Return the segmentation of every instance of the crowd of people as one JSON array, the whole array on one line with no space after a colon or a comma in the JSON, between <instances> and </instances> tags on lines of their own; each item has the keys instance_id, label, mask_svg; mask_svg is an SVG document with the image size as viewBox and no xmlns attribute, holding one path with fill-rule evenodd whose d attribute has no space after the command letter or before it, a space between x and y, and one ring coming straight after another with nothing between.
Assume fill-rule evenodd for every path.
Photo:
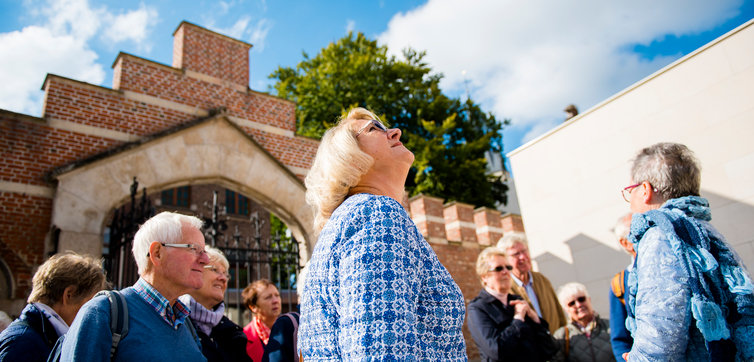
<instances>
[{"instance_id":1,"label":"crowd of people","mask_svg":"<svg viewBox=\"0 0 754 362\"><path fill-rule=\"evenodd\" d=\"M404 184L415 156L400 142L401 130L387 128L373 112L357 107L324 134L312 168L306 177L307 201L315 209L314 228L318 238L299 290L301 312L282 313L280 294L275 284L265 279L255 281L243 291L244 306L254 318L243 328L226 317L224 298L230 277L228 261L219 249L206 246L199 218L164 211L147 221L134 236L133 253L140 278L133 286L120 291L100 292L109 288L99 260L70 253L56 255L47 260L34 275L32 292L21 315L0 334L0 361L102 361L163 360L200 361L467 361L464 320L483 361L754 361L754 285L746 268L722 235L709 223L711 216L708 201L700 196L701 166L691 150L681 144L661 143L640 150L632 163L629 186L621 190L632 212L620 218L614 230L619 243L631 257L631 263L612 278L609 290L610 314L602 317L594 310L587 286L574 282L563 285L556 292L548 278L534 270L526 237L512 233L479 253L475 267L482 291L467 304L453 279L403 207Z\"/></svg>"}]
</instances>

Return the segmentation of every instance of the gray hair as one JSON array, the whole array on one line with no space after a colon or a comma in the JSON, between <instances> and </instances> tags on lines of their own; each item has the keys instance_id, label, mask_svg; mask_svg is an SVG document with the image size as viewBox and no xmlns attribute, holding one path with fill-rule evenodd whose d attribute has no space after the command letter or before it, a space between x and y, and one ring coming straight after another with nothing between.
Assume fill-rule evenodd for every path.
<instances>
[{"instance_id":1,"label":"gray hair","mask_svg":"<svg viewBox=\"0 0 754 362\"><path fill-rule=\"evenodd\" d=\"M482 276L486 275L489 269L488 262L492 257L497 256L507 257L505 251L499 248L495 247L488 247L483 250L479 255L477 259L476 266L476 271L478 275L483 286L485 285L483 281L481 281Z\"/></svg>"},{"instance_id":2,"label":"gray hair","mask_svg":"<svg viewBox=\"0 0 754 362\"><path fill-rule=\"evenodd\" d=\"M571 282L564 285L559 288L557 294L562 307L565 309L567 306L567 301L573 296L578 294L582 294L588 298L591 298L586 288L583 284L575 282Z\"/></svg>"},{"instance_id":3,"label":"gray hair","mask_svg":"<svg viewBox=\"0 0 754 362\"><path fill-rule=\"evenodd\" d=\"M209 258L209 263L219 262L228 272L229 267L229 263L227 259L222 252L217 248L209 246L205 246L205 250Z\"/></svg>"},{"instance_id":4,"label":"gray hair","mask_svg":"<svg viewBox=\"0 0 754 362\"><path fill-rule=\"evenodd\" d=\"M528 248L528 243L524 234L518 233L510 233L505 235L499 240L496 247L505 251L512 247L516 244L522 244Z\"/></svg>"},{"instance_id":5,"label":"gray hair","mask_svg":"<svg viewBox=\"0 0 754 362\"><path fill-rule=\"evenodd\" d=\"M71 252L54 255L39 267L32 279L32 290L27 300L29 303L40 302L50 306L61 301L64 296L65 289L70 286L74 287L73 292L73 301L80 301L87 297L104 288L106 280L102 266L102 260L88 255L81 255Z\"/></svg>"},{"instance_id":6,"label":"gray hair","mask_svg":"<svg viewBox=\"0 0 754 362\"><path fill-rule=\"evenodd\" d=\"M647 181L653 186L664 200L668 200L691 195L700 196L701 168L699 160L695 157L693 152L684 145L675 143L658 143L641 150L633 160L631 175L634 183L639 183Z\"/></svg>"},{"instance_id":7,"label":"gray hair","mask_svg":"<svg viewBox=\"0 0 754 362\"><path fill-rule=\"evenodd\" d=\"M137 232L134 237L132 252L138 267L138 274L142 276L149 272L151 268L148 257L149 249L151 243L157 241L164 244L171 243L180 243L183 236L181 228L185 225L199 229L203 226L203 222L196 217L165 211L151 218L144 223Z\"/></svg>"},{"instance_id":8,"label":"gray hair","mask_svg":"<svg viewBox=\"0 0 754 362\"><path fill-rule=\"evenodd\" d=\"M314 228L317 233L322 230L332 213L345 199L350 189L357 185L363 175L367 173L372 166L374 161L372 157L360 149L353 126L355 120L379 120L375 114L363 108L354 108L332 128L325 132L318 149L311 169L305 178L306 192L306 203L313 207L315 215L314 222Z\"/></svg>"}]
</instances>

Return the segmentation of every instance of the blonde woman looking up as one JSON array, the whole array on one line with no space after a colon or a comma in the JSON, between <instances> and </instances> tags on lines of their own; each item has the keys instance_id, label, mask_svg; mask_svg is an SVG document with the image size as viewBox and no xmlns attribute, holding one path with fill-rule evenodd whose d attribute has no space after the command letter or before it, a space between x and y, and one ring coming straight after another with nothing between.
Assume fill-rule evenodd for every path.
<instances>
[{"instance_id":1,"label":"blonde woman looking up","mask_svg":"<svg viewBox=\"0 0 754 362\"><path fill-rule=\"evenodd\" d=\"M323 137L313 165L306 179L307 202L315 208L315 230L321 232L308 265L308 275L302 302L298 346L305 360L370 360L376 357L387 360L444 361L467 361L462 329L465 311L463 296L460 290L401 205L405 181L414 158L413 154L400 142L401 130L389 129L373 113L362 108L355 108Z\"/></svg>"}]
</instances>

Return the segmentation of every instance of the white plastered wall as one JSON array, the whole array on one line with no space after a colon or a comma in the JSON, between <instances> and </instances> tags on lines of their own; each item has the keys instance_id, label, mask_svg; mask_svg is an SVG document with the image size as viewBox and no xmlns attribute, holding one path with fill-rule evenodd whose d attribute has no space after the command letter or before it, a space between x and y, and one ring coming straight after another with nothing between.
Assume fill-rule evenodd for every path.
<instances>
[{"instance_id":1,"label":"white plastered wall","mask_svg":"<svg viewBox=\"0 0 754 362\"><path fill-rule=\"evenodd\" d=\"M712 224L725 235L750 269L754 266L754 19L632 86L537 139L508 154L516 181L518 198L532 254L538 269L548 277L556 289L567 282L576 281L586 284L596 310L606 317L609 313L607 296L610 278L629 264L630 258L622 252L611 231L619 217L631 211L619 191L630 183L630 159L642 148L658 142L677 142L687 145L702 162L702 196L709 199L712 210Z\"/></svg>"}]
</instances>

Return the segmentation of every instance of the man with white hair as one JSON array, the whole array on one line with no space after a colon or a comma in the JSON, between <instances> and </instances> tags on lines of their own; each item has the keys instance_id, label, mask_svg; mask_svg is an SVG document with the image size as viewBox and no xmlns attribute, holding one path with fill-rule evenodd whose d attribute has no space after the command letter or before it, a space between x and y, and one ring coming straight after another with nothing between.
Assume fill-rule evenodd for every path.
<instances>
[{"instance_id":1,"label":"man with white hair","mask_svg":"<svg viewBox=\"0 0 754 362\"><path fill-rule=\"evenodd\" d=\"M129 329L128 333L119 343L112 361L163 361L174 360L183 362L206 361L200 350L200 343L188 318L190 309L178 300L179 296L202 288L204 267L209 261L205 248L204 237L200 230L203 222L195 217L164 211L145 222L136 234L133 243L133 254L137 264L140 278L134 285L121 291L127 302ZM111 361L111 349L113 342L111 328L111 305L107 297L97 297L84 305L69 331L62 346L61 361Z\"/></svg>"},{"instance_id":2,"label":"man with white hair","mask_svg":"<svg viewBox=\"0 0 754 362\"><path fill-rule=\"evenodd\" d=\"M538 316L543 318L548 322L550 331L552 334L559 328L566 325L567 321L565 314L560 304L550 281L543 275L532 270L531 258L529 254L528 245L526 239L521 234L509 234L501 238L496 247L505 251L507 255L507 263L513 267L511 273L516 284L524 290L535 309Z\"/></svg>"},{"instance_id":3,"label":"man with white hair","mask_svg":"<svg viewBox=\"0 0 754 362\"><path fill-rule=\"evenodd\" d=\"M616 237L625 252L631 255L631 262L628 267L614 276L611 282L611 288L609 294L610 316L610 331L612 348L616 361L621 362L625 362L623 354L629 352L634 341L624 323L627 317L627 310L625 304L625 287L627 283L629 273L633 267L634 260L636 256L633 245L628 239L632 218L632 213L629 213L619 219L614 231Z\"/></svg>"}]
</instances>

